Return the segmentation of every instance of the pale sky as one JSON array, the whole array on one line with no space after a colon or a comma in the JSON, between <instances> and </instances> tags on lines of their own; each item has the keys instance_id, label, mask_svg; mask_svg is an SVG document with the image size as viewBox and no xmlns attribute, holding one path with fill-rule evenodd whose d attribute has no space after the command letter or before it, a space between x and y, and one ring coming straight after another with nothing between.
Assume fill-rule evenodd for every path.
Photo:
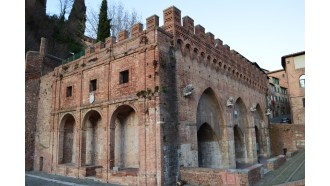
<instances>
[{"instance_id":1,"label":"pale sky","mask_svg":"<svg viewBox=\"0 0 330 186\"><path fill-rule=\"evenodd\" d=\"M171 0L162 1L148 0L141 0L137 1L127 0L122 0L121 2L130 12L133 8L142 18L142 22L145 28L145 19L150 16L155 14L159 16L160 20L160 26L163 25L163 10L173 5L181 10L181 18L187 15L194 19L194 25L200 24L205 28L205 32L211 32L218 38L222 40L224 44L228 44L231 48L237 51L251 61L258 63L260 67L271 71L282 69L281 62L281 57L288 54L299 52L305 50L305 2L302 0L274 0L270 1L260 0L211 0L205 1ZM59 0L47 0L47 14L59 14ZM88 10L91 6L93 9L99 11L100 5L102 0L84 0ZM108 0L108 4L119 0Z\"/></svg>"}]
</instances>

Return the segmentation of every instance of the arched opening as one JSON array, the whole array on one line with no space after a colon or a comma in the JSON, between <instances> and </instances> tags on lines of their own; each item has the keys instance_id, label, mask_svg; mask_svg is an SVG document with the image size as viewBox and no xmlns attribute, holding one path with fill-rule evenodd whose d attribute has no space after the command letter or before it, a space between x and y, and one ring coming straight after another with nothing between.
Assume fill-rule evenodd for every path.
<instances>
[{"instance_id":1,"label":"arched opening","mask_svg":"<svg viewBox=\"0 0 330 186\"><path fill-rule=\"evenodd\" d=\"M266 141L264 138L264 132L261 130L263 129L265 124L264 119L263 112L261 109L259 104L257 104L256 109L257 112L256 113L254 116L255 133L256 141L256 145L257 153L258 157L263 156L264 152L267 152L267 148Z\"/></svg>"},{"instance_id":2,"label":"arched opening","mask_svg":"<svg viewBox=\"0 0 330 186\"><path fill-rule=\"evenodd\" d=\"M199 61L200 63L204 63L205 57L205 53L203 52L200 53Z\"/></svg>"},{"instance_id":3,"label":"arched opening","mask_svg":"<svg viewBox=\"0 0 330 186\"><path fill-rule=\"evenodd\" d=\"M199 167L215 168L219 168L220 166L220 158L221 154L220 153L219 143L217 138L215 134L209 124L205 123L199 128L199 129L197 133L198 145L198 161Z\"/></svg>"},{"instance_id":4,"label":"arched opening","mask_svg":"<svg viewBox=\"0 0 330 186\"><path fill-rule=\"evenodd\" d=\"M183 47L182 49L183 45L183 41L180 39L178 39L177 42L177 49L179 49L182 54L183 52Z\"/></svg>"},{"instance_id":5,"label":"arched opening","mask_svg":"<svg viewBox=\"0 0 330 186\"><path fill-rule=\"evenodd\" d=\"M204 167L221 168L224 166L222 155L222 148L220 144L219 146L221 140L223 136L223 130L220 130L222 122L221 111L219 106L218 101L214 92L211 88L207 88L203 93L198 103L197 110L197 130L198 152L198 162L200 167Z\"/></svg>"},{"instance_id":6,"label":"arched opening","mask_svg":"<svg viewBox=\"0 0 330 186\"><path fill-rule=\"evenodd\" d=\"M198 53L198 49L196 48L194 48L193 53L193 59L197 59Z\"/></svg>"},{"instance_id":7,"label":"arched opening","mask_svg":"<svg viewBox=\"0 0 330 186\"><path fill-rule=\"evenodd\" d=\"M188 56L186 55L190 56L190 49L191 51L190 47L191 49L190 44L186 44L184 51L184 56Z\"/></svg>"},{"instance_id":8,"label":"arched opening","mask_svg":"<svg viewBox=\"0 0 330 186\"><path fill-rule=\"evenodd\" d=\"M234 136L235 152L236 164L236 168L240 168L240 167L244 166L244 165L246 161L246 153L247 153L245 144L245 140L244 135L240 128L236 124L234 127Z\"/></svg>"},{"instance_id":9,"label":"arched opening","mask_svg":"<svg viewBox=\"0 0 330 186\"><path fill-rule=\"evenodd\" d=\"M247 111L246 107L241 98L238 98L235 103L233 111L234 131L235 148L236 162L236 166L239 167L244 166L244 164L248 164L249 162L249 156L248 158L249 151L253 151L246 145L249 144L250 137L249 136L249 129L247 117Z\"/></svg>"},{"instance_id":10,"label":"arched opening","mask_svg":"<svg viewBox=\"0 0 330 186\"><path fill-rule=\"evenodd\" d=\"M59 164L72 164L74 163L75 155L74 151L75 141L75 121L74 117L70 114L66 114L62 119L61 124L60 122L59 139L59 155L58 160Z\"/></svg>"},{"instance_id":11,"label":"arched opening","mask_svg":"<svg viewBox=\"0 0 330 186\"><path fill-rule=\"evenodd\" d=\"M110 145L110 167L117 167L121 169L139 168L139 144L138 131L139 131L137 114L133 108L127 105L124 105L117 108L112 117L111 122L111 131L112 135L110 134L111 138Z\"/></svg>"},{"instance_id":12,"label":"arched opening","mask_svg":"<svg viewBox=\"0 0 330 186\"><path fill-rule=\"evenodd\" d=\"M257 128L259 127L255 126L255 131L256 145L257 154L259 155L260 153L261 142L259 129Z\"/></svg>"},{"instance_id":13,"label":"arched opening","mask_svg":"<svg viewBox=\"0 0 330 186\"><path fill-rule=\"evenodd\" d=\"M207 64L211 64L211 56L207 56L207 62L206 60Z\"/></svg>"},{"instance_id":14,"label":"arched opening","mask_svg":"<svg viewBox=\"0 0 330 186\"><path fill-rule=\"evenodd\" d=\"M101 121L102 121L101 115L96 111L94 110L90 110L85 116L82 129L82 154L81 152L82 160L82 164L88 166L92 166L101 165L100 158L101 160L102 150L103 150L102 125Z\"/></svg>"}]
</instances>

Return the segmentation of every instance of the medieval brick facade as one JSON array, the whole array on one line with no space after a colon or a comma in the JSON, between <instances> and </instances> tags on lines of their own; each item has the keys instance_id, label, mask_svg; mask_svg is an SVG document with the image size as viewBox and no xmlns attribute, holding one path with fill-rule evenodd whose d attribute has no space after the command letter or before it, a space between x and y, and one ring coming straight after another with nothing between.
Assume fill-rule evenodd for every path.
<instances>
[{"instance_id":1,"label":"medieval brick facade","mask_svg":"<svg viewBox=\"0 0 330 186\"><path fill-rule=\"evenodd\" d=\"M130 38L127 31L120 31L117 42L115 37L107 38L105 43L100 42L86 49L85 55L76 60L58 67L40 79L35 141L34 169L52 173L82 178L94 176L105 182L118 183L130 185L172 185L181 178L180 173L188 169L197 172L205 172L203 168L212 169L232 169L254 165L248 170L246 175L231 175L231 173L221 172L225 180L214 180L214 183L253 183L260 178L260 165L256 166L259 156L270 157L270 145L268 119L265 113L267 109L266 98L268 80L267 76L257 64L251 62L218 39L210 32L206 33L203 26L194 24L194 20L187 16L183 17L181 25L181 11L173 6L164 10L164 25L160 28L158 15L150 16L146 21L146 31L141 24L133 25Z\"/></svg>"}]
</instances>

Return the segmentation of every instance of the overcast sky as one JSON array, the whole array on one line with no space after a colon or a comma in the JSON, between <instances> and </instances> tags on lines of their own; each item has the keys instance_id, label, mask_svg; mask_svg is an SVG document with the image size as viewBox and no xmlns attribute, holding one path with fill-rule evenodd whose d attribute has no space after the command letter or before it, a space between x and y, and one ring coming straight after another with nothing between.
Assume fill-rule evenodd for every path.
<instances>
[{"instance_id":1,"label":"overcast sky","mask_svg":"<svg viewBox=\"0 0 330 186\"><path fill-rule=\"evenodd\" d=\"M211 32L218 38L222 40L224 44L228 44L231 48L237 51L251 61L258 63L260 67L271 71L281 69L281 57L288 54L299 52L305 50L305 5L303 0L274 0L270 1L260 0L211 0L205 1L173 0L160 1L150 0L141 0L137 1L129 0L122 0L121 3L129 10L135 10L142 18L142 22L145 28L145 19L150 16L155 14L160 17L160 25L163 25L163 10L173 5L180 9L182 18L187 15L194 19L195 25L200 24L205 28L205 32ZM47 14L59 14L59 0L47 0ZM85 0L87 9L92 8L98 11L102 0ZM108 0L108 3L118 2L118 0Z\"/></svg>"}]
</instances>

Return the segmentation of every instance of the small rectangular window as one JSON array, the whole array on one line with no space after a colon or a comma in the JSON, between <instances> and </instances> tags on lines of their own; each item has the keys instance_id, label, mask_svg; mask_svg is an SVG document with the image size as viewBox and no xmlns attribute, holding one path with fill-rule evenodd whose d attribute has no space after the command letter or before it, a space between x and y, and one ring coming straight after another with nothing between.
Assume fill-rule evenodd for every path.
<instances>
[{"instance_id":1,"label":"small rectangular window","mask_svg":"<svg viewBox=\"0 0 330 186\"><path fill-rule=\"evenodd\" d=\"M90 92L92 92L96 90L97 88L97 79L93 79L95 80L91 80L90 83Z\"/></svg>"},{"instance_id":2,"label":"small rectangular window","mask_svg":"<svg viewBox=\"0 0 330 186\"><path fill-rule=\"evenodd\" d=\"M305 107L305 98L302 98L303 104L304 109Z\"/></svg>"},{"instance_id":3,"label":"small rectangular window","mask_svg":"<svg viewBox=\"0 0 330 186\"><path fill-rule=\"evenodd\" d=\"M119 82L120 81L119 83L121 84L128 83L129 79L129 71L127 70L120 72Z\"/></svg>"},{"instance_id":4,"label":"small rectangular window","mask_svg":"<svg viewBox=\"0 0 330 186\"><path fill-rule=\"evenodd\" d=\"M70 86L66 88L66 97L71 97L72 95L72 86Z\"/></svg>"}]
</instances>

